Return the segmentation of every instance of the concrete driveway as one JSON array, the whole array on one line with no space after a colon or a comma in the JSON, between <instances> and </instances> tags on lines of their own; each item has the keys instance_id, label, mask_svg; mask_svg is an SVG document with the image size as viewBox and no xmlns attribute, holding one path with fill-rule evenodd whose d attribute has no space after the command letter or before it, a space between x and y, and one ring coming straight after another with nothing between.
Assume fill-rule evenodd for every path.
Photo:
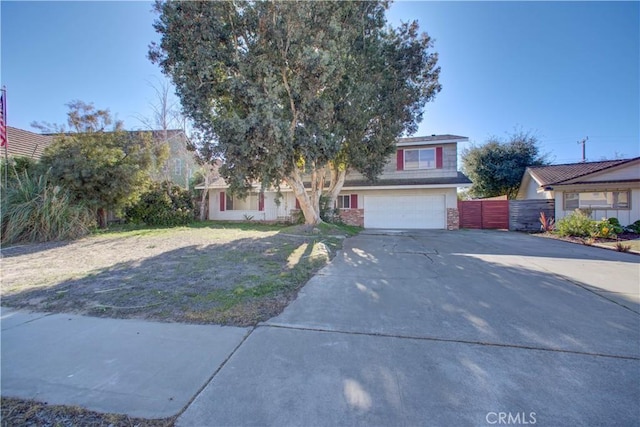
<instances>
[{"instance_id":1,"label":"concrete driveway","mask_svg":"<svg viewBox=\"0 0 640 427\"><path fill-rule=\"evenodd\" d=\"M637 425L640 415L640 257L515 233L464 230L456 232L436 231L408 232L367 232L348 240L343 251L302 289L297 300L279 316L253 330L178 420L179 426L230 425L365 425L498 425L513 424L562 425Z\"/></svg>"}]
</instances>

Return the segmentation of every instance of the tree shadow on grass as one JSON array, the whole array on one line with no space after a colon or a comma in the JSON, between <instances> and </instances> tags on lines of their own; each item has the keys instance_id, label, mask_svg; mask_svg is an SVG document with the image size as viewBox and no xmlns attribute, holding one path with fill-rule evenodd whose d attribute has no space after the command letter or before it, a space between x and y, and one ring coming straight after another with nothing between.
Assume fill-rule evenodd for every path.
<instances>
[{"instance_id":1,"label":"tree shadow on grass","mask_svg":"<svg viewBox=\"0 0 640 427\"><path fill-rule=\"evenodd\" d=\"M326 264L327 259L312 253L317 243L308 244L308 240L277 235L263 238L241 238L224 244L192 245L164 252L158 255L119 263L76 277L21 290L9 291L3 297L3 305L50 312L73 312L105 317L138 318L195 323L214 323L246 326L265 320L279 313L295 296L299 288L320 268ZM291 254L306 244L305 249L293 266L290 262Z\"/></svg>"}]
</instances>

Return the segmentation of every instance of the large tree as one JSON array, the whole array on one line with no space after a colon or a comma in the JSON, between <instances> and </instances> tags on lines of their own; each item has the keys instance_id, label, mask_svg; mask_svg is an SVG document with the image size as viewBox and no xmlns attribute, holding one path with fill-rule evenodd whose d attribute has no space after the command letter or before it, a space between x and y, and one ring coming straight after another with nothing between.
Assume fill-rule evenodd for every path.
<instances>
[{"instance_id":1,"label":"large tree","mask_svg":"<svg viewBox=\"0 0 640 427\"><path fill-rule=\"evenodd\" d=\"M537 138L527 132L517 131L506 140L496 137L490 138L485 144L478 146L472 146L463 150L462 155L462 170L470 178L473 184L468 194L473 197L483 198L507 195L509 199L514 199L517 195L524 171L529 166L537 166L548 164L547 155L540 155Z\"/></svg>"},{"instance_id":2,"label":"large tree","mask_svg":"<svg viewBox=\"0 0 640 427\"><path fill-rule=\"evenodd\" d=\"M153 155L153 144L149 133L123 131L121 122L114 122L108 110L97 110L90 104L76 101L69 104L68 125L73 131L58 134L51 145L45 151L41 159L42 166L49 170L51 179L62 184L69 189L77 200L81 200L95 209L100 227L106 227L106 213L108 209L119 209L136 199L148 184ZM52 126L59 129L63 126Z\"/></svg>"},{"instance_id":3,"label":"large tree","mask_svg":"<svg viewBox=\"0 0 640 427\"><path fill-rule=\"evenodd\" d=\"M419 32L417 23L407 23L395 28L388 26L385 15L389 2L378 1L364 2L184 2L158 1L155 8L160 15L154 26L162 38L160 44L150 46L150 59L160 65L164 73L172 78L185 113L204 136L200 141L215 141L202 149L224 160L220 172L233 191L242 195L256 181L279 190L282 182L293 190L309 225L320 221L319 199L322 192L327 190L333 199L340 191L346 172L352 167L373 180L380 173L388 157L395 149L395 139L404 133L414 133L422 116L422 107L439 92L437 55L428 51L433 46L428 35Z\"/></svg>"}]
</instances>

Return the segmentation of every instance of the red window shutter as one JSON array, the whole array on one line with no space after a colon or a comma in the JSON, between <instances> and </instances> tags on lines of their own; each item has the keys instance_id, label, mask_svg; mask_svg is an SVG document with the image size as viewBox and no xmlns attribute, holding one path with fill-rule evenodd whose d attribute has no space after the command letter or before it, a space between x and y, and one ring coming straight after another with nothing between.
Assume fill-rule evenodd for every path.
<instances>
[{"instance_id":1,"label":"red window shutter","mask_svg":"<svg viewBox=\"0 0 640 427\"><path fill-rule=\"evenodd\" d=\"M220 212L225 211L226 199L226 197L225 192L220 192Z\"/></svg>"},{"instance_id":2,"label":"red window shutter","mask_svg":"<svg viewBox=\"0 0 640 427\"><path fill-rule=\"evenodd\" d=\"M295 209L300 209L300 204L298 199L296 197L295 204Z\"/></svg>"},{"instance_id":3,"label":"red window shutter","mask_svg":"<svg viewBox=\"0 0 640 427\"><path fill-rule=\"evenodd\" d=\"M403 150L399 149L398 151L397 149L397 170L403 170L404 166L404 159Z\"/></svg>"},{"instance_id":4,"label":"red window shutter","mask_svg":"<svg viewBox=\"0 0 640 427\"><path fill-rule=\"evenodd\" d=\"M357 194L351 194L350 197L350 208L353 209L357 209L358 207L358 198Z\"/></svg>"},{"instance_id":5,"label":"red window shutter","mask_svg":"<svg viewBox=\"0 0 640 427\"><path fill-rule=\"evenodd\" d=\"M262 192L260 193L259 194L259 198L258 203L259 211L264 211L264 193Z\"/></svg>"},{"instance_id":6,"label":"red window shutter","mask_svg":"<svg viewBox=\"0 0 640 427\"><path fill-rule=\"evenodd\" d=\"M436 147L436 168L441 169L439 168L443 168L443 148L441 147Z\"/></svg>"}]
</instances>

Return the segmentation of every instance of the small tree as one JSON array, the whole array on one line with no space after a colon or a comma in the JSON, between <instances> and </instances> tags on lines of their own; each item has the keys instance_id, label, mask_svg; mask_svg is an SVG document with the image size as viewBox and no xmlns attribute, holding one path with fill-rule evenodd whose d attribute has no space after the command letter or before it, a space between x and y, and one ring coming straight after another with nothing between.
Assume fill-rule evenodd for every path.
<instances>
[{"instance_id":1,"label":"small tree","mask_svg":"<svg viewBox=\"0 0 640 427\"><path fill-rule=\"evenodd\" d=\"M526 132L516 132L505 141L495 137L489 139L483 146L472 146L463 150L462 155L462 171L474 182L468 193L474 197L483 198L507 195L509 199L514 199L517 195L524 171L529 166L540 166L548 163L545 155L540 155L537 138Z\"/></svg>"},{"instance_id":2,"label":"small tree","mask_svg":"<svg viewBox=\"0 0 640 427\"><path fill-rule=\"evenodd\" d=\"M100 228L106 227L106 214L108 209L120 209L136 199L148 184L153 151L151 136L146 132L123 132L121 122L116 122L110 131L104 130L113 123L108 110L95 110L92 104L77 102L69 104L68 123L75 132L59 134L54 141L45 151L41 159L41 164L49 173L53 182L60 183L70 190L74 198L85 203L95 210Z\"/></svg>"}]
</instances>

